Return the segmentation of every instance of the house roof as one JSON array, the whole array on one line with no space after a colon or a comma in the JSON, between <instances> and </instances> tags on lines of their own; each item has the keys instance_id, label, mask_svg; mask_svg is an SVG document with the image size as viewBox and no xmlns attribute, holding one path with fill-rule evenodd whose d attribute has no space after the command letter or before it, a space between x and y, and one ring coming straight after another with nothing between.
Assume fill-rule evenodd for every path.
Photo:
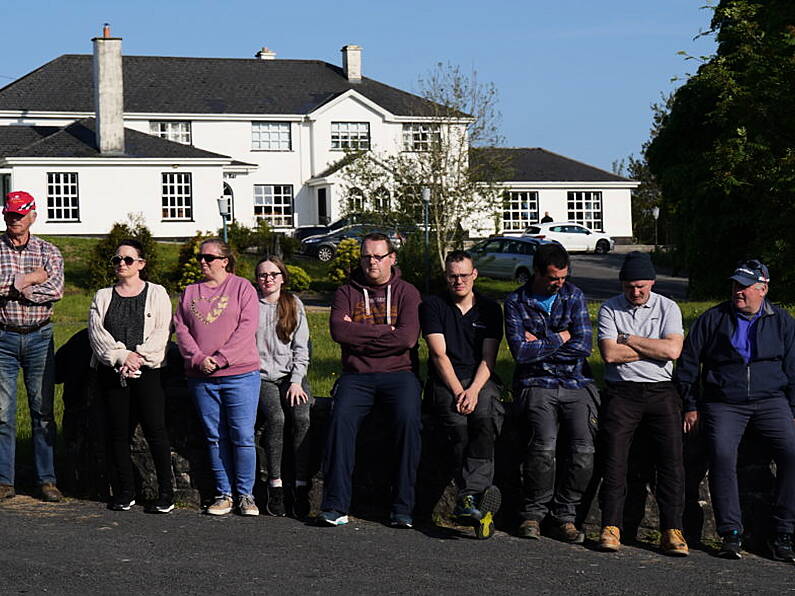
<instances>
[{"instance_id":1,"label":"house roof","mask_svg":"<svg viewBox=\"0 0 795 596\"><path fill-rule=\"evenodd\" d=\"M633 182L629 179L540 148L472 148L470 155L473 165L484 164L494 159L496 151L496 160L505 164L506 171L505 176L505 181L554 182Z\"/></svg>"},{"instance_id":2,"label":"house roof","mask_svg":"<svg viewBox=\"0 0 795 596\"><path fill-rule=\"evenodd\" d=\"M146 56L123 56L124 110L128 113L267 114L307 114L351 88L396 115L409 116L438 116L433 103L414 95L365 77L358 83L350 83L341 68L322 61L168 57ZM18 110L72 112L94 111L93 84L93 57L89 55L62 55L0 89L0 110Z\"/></svg>"},{"instance_id":3,"label":"house roof","mask_svg":"<svg viewBox=\"0 0 795 596\"><path fill-rule=\"evenodd\" d=\"M204 158L231 159L226 156L167 140L127 128L124 129L125 139L125 153L121 155L104 155L99 151L95 132L95 119L85 118L63 127L19 126L0 126L0 158L14 157L85 158L106 157L110 159L121 157L154 158Z\"/></svg>"}]
</instances>

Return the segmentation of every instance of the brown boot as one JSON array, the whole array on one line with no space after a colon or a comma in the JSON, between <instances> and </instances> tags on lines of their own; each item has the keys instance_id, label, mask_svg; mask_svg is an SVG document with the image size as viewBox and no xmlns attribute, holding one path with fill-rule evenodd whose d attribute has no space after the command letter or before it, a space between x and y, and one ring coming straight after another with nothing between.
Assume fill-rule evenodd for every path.
<instances>
[{"instance_id":1,"label":"brown boot","mask_svg":"<svg viewBox=\"0 0 795 596\"><path fill-rule=\"evenodd\" d=\"M601 533L599 543L599 549L606 552L615 552L619 550L620 546L620 529L615 526L604 526Z\"/></svg>"},{"instance_id":2,"label":"brown boot","mask_svg":"<svg viewBox=\"0 0 795 596\"><path fill-rule=\"evenodd\" d=\"M551 524L548 533L549 536L555 539L572 544L582 544L585 538L584 533L579 530L573 522L566 522L562 523L555 523Z\"/></svg>"},{"instance_id":3,"label":"brown boot","mask_svg":"<svg viewBox=\"0 0 795 596\"><path fill-rule=\"evenodd\" d=\"M660 542L661 551L666 555L683 557L689 555L689 550L681 530L677 529L668 529L662 531L661 544Z\"/></svg>"},{"instance_id":4,"label":"brown boot","mask_svg":"<svg viewBox=\"0 0 795 596\"><path fill-rule=\"evenodd\" d=\"M519 536L524 538L540 540L540 526L538 521L534 520L524 520L521 524L519 528Z\"/></svg>"},{"instance_id":5,"label":"brown boot","mask_svg":"<svg viewBox=\"0 0 795 596\"><path fill-rule=\"evenodd\" d=\"M0 500L12 498L16 496L14 486L5 484L0 484Z\"/></svg>"},{"instance_id":6,"label":"brown boot","mask_svg":"<svg viewBox=\"0 0 795 596\"><path fill-rule=\"evenodd\" d=\"M39 495L42 501L49 502L53 503L62 501L63 496L57 487L52 483L44 483L39 486Z\"/></svg>"}]
</instances>

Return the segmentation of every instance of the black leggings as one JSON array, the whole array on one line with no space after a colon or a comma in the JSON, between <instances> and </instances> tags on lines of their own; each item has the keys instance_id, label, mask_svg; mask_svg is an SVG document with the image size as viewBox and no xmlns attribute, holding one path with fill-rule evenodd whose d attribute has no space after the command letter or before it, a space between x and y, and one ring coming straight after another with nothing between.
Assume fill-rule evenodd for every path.
<instances>
[{"instance_id":1,"label":"black leggings","mask_svg":"<svg viewBox=\"0 0 795 596\"><path fill-rule=\"evenodd\" d=\"M160 382L160 369L141 368L141 377L126 379L126 387L121 387L119 374L112 368L100 365L98 375L101 392L105 402L112 453L112 461L117 473L117 479L114 485L114 495L132 499L135 495L133 465L131 460L130 445L136 424L139 420L148 443L156 471L160 496L173 496L170 447L166 429L164 408L165 398Z\"/></svg>"}]
</instances>

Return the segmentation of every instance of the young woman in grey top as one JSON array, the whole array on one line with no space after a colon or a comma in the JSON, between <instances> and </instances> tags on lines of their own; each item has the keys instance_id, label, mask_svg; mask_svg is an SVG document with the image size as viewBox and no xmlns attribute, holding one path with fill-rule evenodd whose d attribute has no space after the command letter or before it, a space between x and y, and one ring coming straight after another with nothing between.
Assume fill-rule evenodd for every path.
<instances>
[{"instance_id":1,"label":"young woman in grey top","mask_svg":"<svg viewBox=\"0 0 795 596\"><path fill-rule=\"evenodd\" d=\"M309 329L304 307L297 297L283 289L289 281L287 269L280 259L271 257L260 260L256 268L256 283L259 295L259 324L257 332L257 343L259 352L261 383L259 409L264 424L260 427L263 436L268 478L267 512L275 516L284 516L286 512L281 466L284 442L288 443L294 465L295 490L293 495L294 513L299 518L309 514L309 479L308 475L310 406L312 401L307 376L309 360ZM289 419L289 433L285 432L285 419Z\"/></svg>"}]
</instances>

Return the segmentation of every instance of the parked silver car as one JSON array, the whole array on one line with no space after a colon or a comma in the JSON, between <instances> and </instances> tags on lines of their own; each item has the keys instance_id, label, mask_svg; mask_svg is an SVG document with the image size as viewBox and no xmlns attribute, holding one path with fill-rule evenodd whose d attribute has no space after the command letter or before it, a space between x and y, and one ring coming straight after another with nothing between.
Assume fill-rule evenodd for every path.
<instances>
[{"instance_id":1,"label":"parked silver car","mask_svg":"<svg viewBox=\"0 0 795 596\"><path fill-rule=\"evenodd\" d=\"M532 276L534 254L538 246L551 243L549 241L526 237L493 236L476 244L468 250L473 258L475 267L478 269L479 275L497 279L513 279L523 284Z\"/></svg>"}]
</instances>

